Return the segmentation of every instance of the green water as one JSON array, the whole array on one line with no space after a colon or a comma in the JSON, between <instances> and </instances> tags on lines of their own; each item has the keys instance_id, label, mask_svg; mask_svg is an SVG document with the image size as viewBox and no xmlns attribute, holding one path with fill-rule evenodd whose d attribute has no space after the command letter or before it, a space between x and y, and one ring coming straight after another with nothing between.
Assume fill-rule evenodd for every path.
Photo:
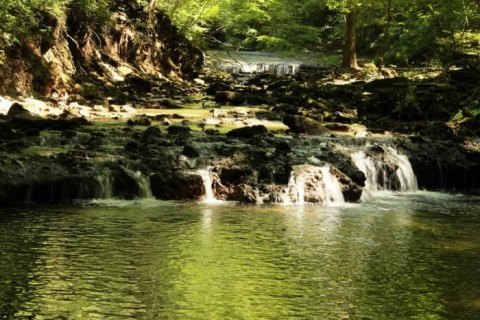
<instances>
[{"instance_id":1,"label":"green water","mask_svg":"<svg viewBox=\"0 0 480 320\"><path fill-rule=\"evenodd\" d=\"M429 193L421 193L414 195L385 196L370 203L339 208L220 205L147 201L44 207L2 209L0 216L0 319L442 319L480 319L480 198Z\"/></svg>"}]
</instances>

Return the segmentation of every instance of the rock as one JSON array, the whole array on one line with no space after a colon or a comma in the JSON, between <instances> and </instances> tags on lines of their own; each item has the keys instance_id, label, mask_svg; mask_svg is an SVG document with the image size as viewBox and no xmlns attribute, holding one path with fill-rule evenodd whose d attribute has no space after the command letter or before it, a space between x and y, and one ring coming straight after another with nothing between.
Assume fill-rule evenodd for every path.
<instances>
[{"instance_id":1,"label":"rock","mask_svg":"<svg viewBox=\"0 0 480 320\"><path fill-rule=\"evenodd\" d=\"M230 113L228 110L224 110L216 108L211 111L213 113L213 117L216 118L220 117L223 118L227 117L231 114Z\"/></svg>"},{"instance_id":2,"label":"rock","mask_svg":"<svg viewBox=\"0 0 480 320\"><path fill-rule=\"evenodd\" d=\"M206 93L209 95L215 95L217 91L233 91L233 87L225 83L219 82L215 82L211 84L210 84L206 90Z\"/></svg>"},{"instance_id":3,"label":"rock","mask_svg":"<svg viewBox=\"0 0 480 320\"><path fill-rule=\"evenodd\" d=\"M177 103L172 99L163 99L160 103L163 108L172 109L179 109L181 108L179 104Z\"/></svg>"},{"instance_id":4,"label":"rock","mask_svg":"<svg viewBox=\"0 0 480 320\"><path fill-rule=\"evenodd\" d=\"M233 193L229 194L228 199L228 200L232 201L236 201L244 203L255 203L260 202L258 189L256 189L250 185L246 184L241 184L237 186L235 186L234 191Z\"/></svg>"},{"instance_id":5,"label":"rock","mask_svg":"<svg viewBox=\"0 0 480 320\"><path fill-rule=\"evenodd\" d=\"M325 127L326 128L333 131L343 132L347 132L351 131L351 126L346 124L338 123L329 123L331 124L326 124Z\"/></svg>"},{"instance_id":6,"label":"rock","mask_svg":"<svg viewBox=\"0 0 480 320\"><path fill-rule=\"evenodd\" d=\"M276 144L275 153L279 153L280 154L284 153L288 153L292 152L290 145L286 142L285 141L281 141Z\"/></svg>"},{"instance_id":7,"label":"rock","mask_svg":"<svg viewBox=\"0 0 480 320\"><path fill-rule=\"evenodd\" d=\"M356 110L347 110L342 112L340 111L336 111L333 116L334 120L343 123L351 123L355 122L358 118L358 115Z\"/></svg>"},{"instance_id":8,"label":"rock","mask_svg":"<svg viewBox=\"0 0 480 320\"><path fill-rule=\"evenodd\" d=\"M297 114L298 110L299 109L295 106L290 104L282 103L275 106L272 111L275 113L280 113L293 115Z\"/></svg>"},{"instance_id":9,"label":"rock","mask_svg":"<svg viewBox=\"0 0 480 320\"><path fill-rule=\"evenodd\" d=\"M248 126L240 128L237 128L230 131L226 134L228 137L245 138L252 138L256 136L260 136L265 135L268 133L268 129L263 125L256 125L254 126Z\"/></svg>"},{"instance_id":10,"label":"rock","mask_svg":"<svg viewBox=\"0 0 480 320\"><path fill-rule=\"evenodd\" d=\"M193 81L195 84L203 86L204 84L205 86L205 81L199 78L195 78Z\"/></svg>"},{"instance_id":11,"label":"rock","mask_svg":"<svg viewBox=\"0 0 480 320\"><path fill-rule=\"evenodd\" d=\"M14 103L10 108L7 114L7 116L11 118L13 121L18 122L25 122L38 121L43 119L39 116L39 115L31 113L31 112L24 108L21 104L17 103Z\"/></svg>"},{"instance_id":12,"label":"rock","mask_svg":"<svg viewBox=\"0 0 480 320\"><path fill-rule=\"evenodd\" d=\"M124 105L120 107L120 112L127 113L133 113L137 110L130 105Z\"/></svg>"},{"instance_id":13,"label":"rock","mask_svg":"<svg viewBox=\"0 0 480 320\"><path fill-rule=\"evenodd\" d=\"M188 127L184 126L179 126L172 125L167 128L169 136L170 135L189 135L191 131L192 130Z\"/></svg>"},{"instance_id":14,"label":"rock","mask_svg":"<svg viewBox=\"0 0 480 320\"><path fill-rule=\"evenodd\" d=\"M243 103L244 102L244 98L238 93L233 91L217 91L214 100L218 103L226 104L228 103L234 105L239 105Z\"/></svg>"},{"instance_id":15,"label":"rock","mask_svg":"<svg viewBox=\"0 0 480 320\"><path fill-rule=\"evenodd\" d=\"M78 109L72 108L68 108L70 109L65 109L61 115L60 113L59 119L66 120L68 121L80 118L85 118Z\"/></svg>"},{"instance_id":16,"label":"rock","mask_svg":"<svg viewBox=\"0 0 480 320\"><path fill-rule=\"evenodd\" d=\"M283 119L283 124L287 125L292 133L304 134L313 135L319 135L329 133L329 130L320 123L310 118L302 116L287 115Z\"/></svg>"},{"instance_id":17,"label":"rock","mask_svg":"<svg viewBox=\"0 0 480 320\"><path fill-rule=\"evenodd\" d=\"M198 175L194 174L190 174L183 172L171 172L163 173L154 173L150 178L152 193L156 198L168 200L181 200L188 199L197 200L201 198L205 192L205 190L202 178Z\"/></svg>"},{"instance_id":18,"label":"rock","mask_svg":"<svg viewBox=\"0 0 480 320\"><path fill-rule=\"evenodd\" d=\"M149 126L142 134L142 139L145 141L149 141L156 138L161 138L162 136L161 130L157 127L153 126Z\"/></svg>"},{"instance_id":19,"label":"rock","mask_svg":"<svg viewBox=\"0 0 480 320\"><path fill-rule=\"evenodd\" d=\"M189 158L196 158L200 156L200 153L193 147L189 145L185 145L182 152L182 155L184 155Z\"/></svg>"},{"instance_id":20,"label":"rock","mask_svg":"<svg viewBox=\"0 0 480 320\"><path fill-rule=\"evenodd\" d=\"M100 105L94 105L92 108L93 111L98 112L105 112L106 110L104 106Z\"/></svg>"},{"instance_id":21,"label":"rock","mask_svg":"<svg viewBox=\"0 0 480 320\"><path fill-rule=\"evenodd\" d=\"M130 119L127 121L127 125L132 126L150 126L151 124L151 120L146 117L141 117L139 118L134 120Z\"/></svg>"}]
</instances>

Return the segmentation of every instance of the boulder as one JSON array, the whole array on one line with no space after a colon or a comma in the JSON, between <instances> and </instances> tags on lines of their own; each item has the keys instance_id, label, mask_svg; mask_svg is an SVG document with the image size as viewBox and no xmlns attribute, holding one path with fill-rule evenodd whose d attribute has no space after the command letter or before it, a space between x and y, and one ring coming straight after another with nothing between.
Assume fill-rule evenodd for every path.
<instances>
[{"instance_id":1,"label":"boulder","mask_svg":"<svg viewBox=\"0 0 480 320\"><path fill-rule=\"evenodd\" d=\"M189 127L185 126L182 126L170 125L167 130L169 135L189 135L191 130Z\"/></svg>"},{"instance_id":2,"label":"boulder","mask_svg":"<svg viewBox=\"0 0 480 320\"><path fill-rule=\"evenodd\" d=\"M201 176L184 172L169 172L165 173L154 173L150 178L152 193L156 198L167 200L179 200L190 199L197 200L201 198L205 192L203 181Z\"/></svg>"},{"instance_id":3,"label":"boulder","mask_svg":"<svg viewBox=\"0 0 480 320\"><path fill-rule=\"evenodd\" d=\"M37 115L32 113L26 109L21 104L17 103L13 103L10 108L7 114L7 116L11 117L12 118L26 120L39 120L42 118L41 117Z\"/></svg>"},{"instance_id":4,"label":"boulder","mask_svg":"<svg viewBox=\"0 0 480 320\"><path fill-rule=\"evenodd\" d=\"M233 87L225 83L221 82L214 82L206 89L206 93L210 95L214 95L219 91L232 91L233 89Z\"/></svg>"},{"instance_id":5,"label":"boulder","mask_svg":"<svg viewBox=\"0 0 480 320\"><path fill-rule=\"evenodd\" d=\"M248 126L240 128L237 128L230 131L226 134L228 137L245 138L252 138L256 136L266 135L268 133L268 129L265 126L261 125L256 125L254 126Z\"/></svg>"},{"instance_id":6,"label":"boulder","mask_svg":"<svg viewBox=\"0 0 480 320\"><path fill-rule=\"evenodd\" d=\"M214 98L215 102L223 104L227 104L228 103L234 105L239 105L243 103L244 99L240 93L232 91L217 91Z\"/></svg>"},{"instance_id":7,"label":"boulder","mask_svg":"<svg viewBox=\"0 0 480 320\"><path fill-rule=\"evenodd\" d=\"M283 123L288 126L291 132L300 134L317 135L325 134L331 132L326 128L319 122L307 117L301 116L292 115L288 115L283 118Z\"/></svg>"},{"instance_id":8,"label":"boulder","mask_svg":"<svg viewBox=\"0 0 480 320\"><path fill-rule=\"evenodd\" d=\"M182 155L183 155L189 158L196 158L200 156L200 155L199 151L194 148L194 147L190 145L185 145L182 151Z\"/></svg>"}]
</instances>

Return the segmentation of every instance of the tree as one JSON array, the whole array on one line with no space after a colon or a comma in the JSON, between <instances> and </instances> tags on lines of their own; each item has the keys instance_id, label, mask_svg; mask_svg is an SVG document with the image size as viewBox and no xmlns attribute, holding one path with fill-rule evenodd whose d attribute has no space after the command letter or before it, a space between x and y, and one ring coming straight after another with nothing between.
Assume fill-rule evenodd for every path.
<instances>
[{"instance_id":1,"label":"tree","mask_svg":"<svg viewBox=\"0 0 480 320\"><path fill-rule=\"evenodd\" d=\"M344 43L342 65L343 68L347 68L358 69L359 67L357 62L356 43L356 17L353 8L350 8L345 14L345 30Z\"/></svg>"}]
</instances>

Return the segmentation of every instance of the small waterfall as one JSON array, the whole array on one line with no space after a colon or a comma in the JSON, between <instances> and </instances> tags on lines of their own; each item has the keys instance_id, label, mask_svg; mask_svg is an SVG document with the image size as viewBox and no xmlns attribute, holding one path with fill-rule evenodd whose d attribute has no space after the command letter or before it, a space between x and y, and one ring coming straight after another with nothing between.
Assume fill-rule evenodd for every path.
<instances>
[{"instance_id":1,"label":"small waterfall","mask_svg":"<svg viewBox=\"0 0 480 320\"><path fill-rule=\"evenodd\" d=\"M399 154L397 150L387 145L382 148L384 152L381 158L376 158L369 156L363 151L359 151L351 155L352 160L356 167L365 174L366 180L364 190L365 192L362 198L368 198L369 195L379 191L392 190L406 192L411 192L418 191L418 187L416 178L409 160L407 156Z\"/></svg>"},{"instance_id":2,"label":"small waterfall","mask_svg":"<svg viewBox=\"0 0 480 320\"><path fill-rule=\"evenodd\" d=\"M211 167L206 167L208 168L204 169L197 170L198 175L201 177L204 185L205 193L204 197L203 202L208 203L215 203L221 201L217 199L216 199L212 188L213 182L211 175Z\"/></svg>"},{"instance_id":3,"label":"small waterfall","mask_svg":"<svg viewBox=\"0 0 480 320\"><path fill-rule=\"evenodd\" d=\"M398 167L395 173L399 181L400 185L398 189L400 191L408 191L412 192L414 191L418 191L418 187L417 180L410 162L406 155L400 155L397 150L391 147L385 147L386 156L392 159Z\"/></svg>"},{"instance_id":4,"label":"small waterfall","mask_svg":"<svg viewBox=\"0 0 480 320\"><path fill-rule=\"evenodd\" d=\"M294 203L301 205L305 204L305 178L302 172L293 172L290 176L289 181L287 187L285 191L281 197L282 203L285 205L290 205Z\"/></svg>"},{"instance_id":5,"label":"small waterfall","mask_svg":"<svg viewBox=\"0 0 480 320\"><path fill-rule=\"evenodd\" d=\"M105 170L95 177L96 180L98 184L98 187L95 193L95 197L99 199L111 199L113 196L113 177L110 171L106 170Z\"/></svg>"},{"instance_id":6,"label":"small waterfall","mask_svg":"<svg viewBox=\"0 0 480 320\"><path fill-rule=\"evenodd\" d=\"M367 156L364 151L360 151L352 154L351 156L354 163L357 168L364 173L366 178L364 190L371 193L386 189L385 181L387 181L386 176L386 170L382 163L372 158Z\"/></svg>"},{"instance_id":7,"label":"small waterfall","mask_svg":"<svg viewBox=\"0 0 480 320\"><path fill-rule=\"evenodd\" d=\"M331 174L329 164L323 167L319 167L308 165L301 165L293 168L287 187L282 191L281 195L276 197L282 204L287 205L295 204L302 205L307 202L320 203L326 206L336 205L345 203L340 183L335 176Z\"/></svg>"},{"instance_id":8,"label":"small waterfall","mask_svg":"<svg viewBox=\"0 0 480 320\"><path fill-rule=\"evenodd\" d=\"M338 180L335 176L331 174L330 167L327 165L321 168L323 182L325 186L325 193L326 197L325 198L327 205L338 204L344 204L345 200L343 195L341 186Z\"/></svg>"},{"instance_id":9,"label":"small waterfall","mask_svg":"<svg viewBox=\"0 0 480 320\"><path fill-rule=\"evenodd\" d=\"M143 175L140 171L134 171L124 167L122 167L123 171L131 178L136 181L136 182L138 186L139 198L153 198L149 178L144 176Z\"/></svg>"}]
</instances>

